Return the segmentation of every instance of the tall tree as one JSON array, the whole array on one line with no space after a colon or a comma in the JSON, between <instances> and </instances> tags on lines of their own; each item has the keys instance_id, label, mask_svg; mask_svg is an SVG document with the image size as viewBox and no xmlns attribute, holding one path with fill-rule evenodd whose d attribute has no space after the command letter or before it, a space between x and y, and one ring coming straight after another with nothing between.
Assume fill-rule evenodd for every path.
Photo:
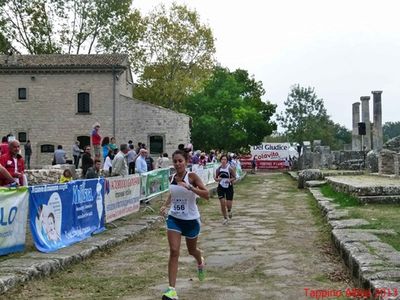
<instances>
[{"instance_id":1,"label":"tall tree","mask_svg":"<svg viewBox=\"0 0 400 300\"><path fill-rule=\"evenodd\" d=\"M334 139L333 122L330 120L323 103L323 99L318 98L313 88L309 87L305 88L298 85L293 85L285 103L284 104L286 108L284 112L278 115L277 119L285 130L285 132L291 141L301 143L307 140L311 141L316 139L320 139L327 145L334 145Z\"/></svg>"},{"instance_id":2,"label":"tall tree","mask_svg":"<svg viewBox=\"0 0 400 300\"><path fill-rule=\"evenodd\" d=\"M143 59L137 62L137 68L140 73L137 86L133 95L139 99L152 102L165 107L179 110L187 97L192 93L199 90L204 80L210 76L214 62L214 55L215 51L214 40L211 29L200 22L200 18L197 12L189 9L184 5L178 5L174 3L169 10L162 5L158 7L142 20L145 30L140 47Z\"/></svg>"},{"instance_id":3,"label":"tall tree","mask_svg":"<svg viewBox=\"0 0 400 300\"><path fill-rule=\"evenodd\" d=\"M400 136L400 122L385 122L383 126L383 134L384 142L385 142L392 138Z\"/></svg>"},{"instance_id":4,"label":"tall tree","mask_svg":"<svg viewBox=\"0 0 400 300\"><path fill-rule=\"evenodd\" d=\"M261 100L261 96L265 94L262 83L249 76L247 71L239 69L233 72L221 67L216 67L211 77L206 83L202 91L194 94L189 99L185 104L185 110L193 118L192 140L196 148L207 150L214 147L231 151L238 151L243 148L247 149L249 145L255 145L261 143L264 137L272 133L276 128L276 124L270 120L271 116L275 113L276 105Z\"/></svg>"},{"instance_id":5,"label":"tall tree","mask_svg":"<svg viewBox=\"0 0 400 300\"><path fill-rule=\"evenodd\" d=\"M100 0L0 0L0 32L11 44L16 49L23 53L36 54L61 53L77 54L84 53L91 53L96 50L98 40L112 33L112 29L125 19L129 14L129 7L132 0L110 0L106 1Z\"/></svg>"}]
</instances>

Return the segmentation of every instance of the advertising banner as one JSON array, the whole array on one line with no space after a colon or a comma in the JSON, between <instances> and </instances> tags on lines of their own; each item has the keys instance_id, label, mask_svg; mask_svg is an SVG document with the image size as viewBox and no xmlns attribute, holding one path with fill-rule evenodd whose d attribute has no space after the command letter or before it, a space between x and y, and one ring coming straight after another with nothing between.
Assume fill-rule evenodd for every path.
<instances>
[{"instance_id":1,"label":"advertising banner","mask_svg":"<svg viewBox=\"0 0 400 300\"><path fill-rule=\"evenodd\" d=\"M284 169L288 165L290 152L292 154L292 148L290 143L263 143L260 145L252 146L250 147L251 155L245 156L240 158L242 168L250 169L252 160L256 157L256 167L259 169Z\"/></svg>"},{"instance_id":2,"label":"advertising banner","mask_svg":"<svg viewBox=\"0 0 400 300\"><path fill-rule=\"evenodd\" d=\"M34 242L37 249L42 252L50 252L70 245L83 240L95 233L100 232L104 230L104 178L86 180L77 180L62 184L40 185L30 187L30 206L29 210L30 226Z\"/></svg>"},{"instance_id":3,"label":"advertising banner","mask_svg":"<svg viewBox=\"0 0 400 300\"><path fill-rule=\"evenodd\" d=\"M116 177L110 177L106 179L105 186L105 205L106 223L111 222L121 217L131 214L131 213L139 211L140 205L140 175L130 175L123 177L122 176Z\"/></svg>"},{"instance_id":4,"label":"advertising banner","mask_svg":"<svg viewBox=\"0 0 400 300\"><path fill-rule=\"evenodd\" d=\"M10 253L23 251L25 246L26 228L28 212L29 196L28 190L25 186L20 188L0 188L0 255L4 255Z\"/></svg>"},{"instance_id":5,"label":"advertising banner","mask_svg":"<svg viewBox=\"0 0 400 300\"><path fill-rule=\"evenodd\" d=\"M146 173L147 177L146 184L146 195L147 197L151 197L161 193L169 189L169 178L170 172L169 168L162 168L164 169L159 169L151 171Z\"/></svg>"}]
</instances>

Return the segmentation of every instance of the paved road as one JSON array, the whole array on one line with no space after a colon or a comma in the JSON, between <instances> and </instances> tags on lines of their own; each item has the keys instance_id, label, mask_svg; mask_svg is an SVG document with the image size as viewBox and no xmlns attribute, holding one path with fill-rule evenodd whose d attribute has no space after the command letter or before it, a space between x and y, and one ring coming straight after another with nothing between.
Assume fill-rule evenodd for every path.
<instances>
[{"instance_id":1,"label":"paved road","mask_svg":"<svg viewBox=\"0 0 400 300\"><path fill-rule=\"evenodd\" d=\"M180 299L315 299L315 290L331 291L341 291L351 287L340 260L332 252L329 241L329 234L320 223L320 217L313 214L309 204L315 202L307 192L297 190L297 184L288 176L278 173L265 173L254 175L249 175L235 187L233 218L227 225L223 225L217 198L211 198L208 204L201 205L203 226L199 246L204 250L207 266L207 279L201 283L196 278L194 258L188 256L186 249L182 246L177 285L177 289ZM63 298L86 299L159 299L163 289L167 286L167 265L168 249L164 227L160 226L141 237L119 246L112 250L44 280L36 280L8 294L11 298L24 299L28 298L43 299Z\"/></svg>"}]
</instances>

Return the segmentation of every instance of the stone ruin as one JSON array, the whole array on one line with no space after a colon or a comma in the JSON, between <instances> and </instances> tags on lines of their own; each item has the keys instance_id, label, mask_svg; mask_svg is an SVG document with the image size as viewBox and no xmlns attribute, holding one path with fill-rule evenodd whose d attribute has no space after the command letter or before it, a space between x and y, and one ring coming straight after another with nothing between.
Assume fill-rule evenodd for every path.
<instances>
[{"instance_id":1,"label":"stone ruin","mask_svg":"<svg viewBox=\"0 0 400 300\"><path fill-rule=\"evenodd\" d=\"M370 96L364 96L360 97L360 102L353 103L352 110L353 117L352 122L352 141L351 148L348 146L341 151L331 151L329 147L321 145L321 141L317 140L313 142L312 147L310 142L304 142L303 151L297 164L299 170L308 169L321 169L365 170L372 173L395 174L399 173L398 166L393 165L400 160L397 156L400 151L400 139L388 142L383 146L382 105L381 97L382 91L372 91L373 99L373 122L370 121L370 113L369 106ZM360 135L359 126L361 122L365 124L365 135ZM360 104L362 112L360 116Z\"/></svg>"}]
</instances>

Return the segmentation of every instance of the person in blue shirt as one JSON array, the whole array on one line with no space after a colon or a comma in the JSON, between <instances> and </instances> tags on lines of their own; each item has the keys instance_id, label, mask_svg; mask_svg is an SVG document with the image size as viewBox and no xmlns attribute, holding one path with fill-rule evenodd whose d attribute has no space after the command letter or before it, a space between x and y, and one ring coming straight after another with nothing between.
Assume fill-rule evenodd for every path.
<instances>
[{"instance_id":1,"label":"person in blue shirt","mask_svg":"<svg viewBox=\"0 0 400 300\"><path fill-rule=\"evenodd\" d=\"M136 159L135 166L136 174L139 174L144 173L148 171L147 163L146 162L147 150L142 148L143 149L140 149L138 158Z\"/></svg>"}]
</instances>

